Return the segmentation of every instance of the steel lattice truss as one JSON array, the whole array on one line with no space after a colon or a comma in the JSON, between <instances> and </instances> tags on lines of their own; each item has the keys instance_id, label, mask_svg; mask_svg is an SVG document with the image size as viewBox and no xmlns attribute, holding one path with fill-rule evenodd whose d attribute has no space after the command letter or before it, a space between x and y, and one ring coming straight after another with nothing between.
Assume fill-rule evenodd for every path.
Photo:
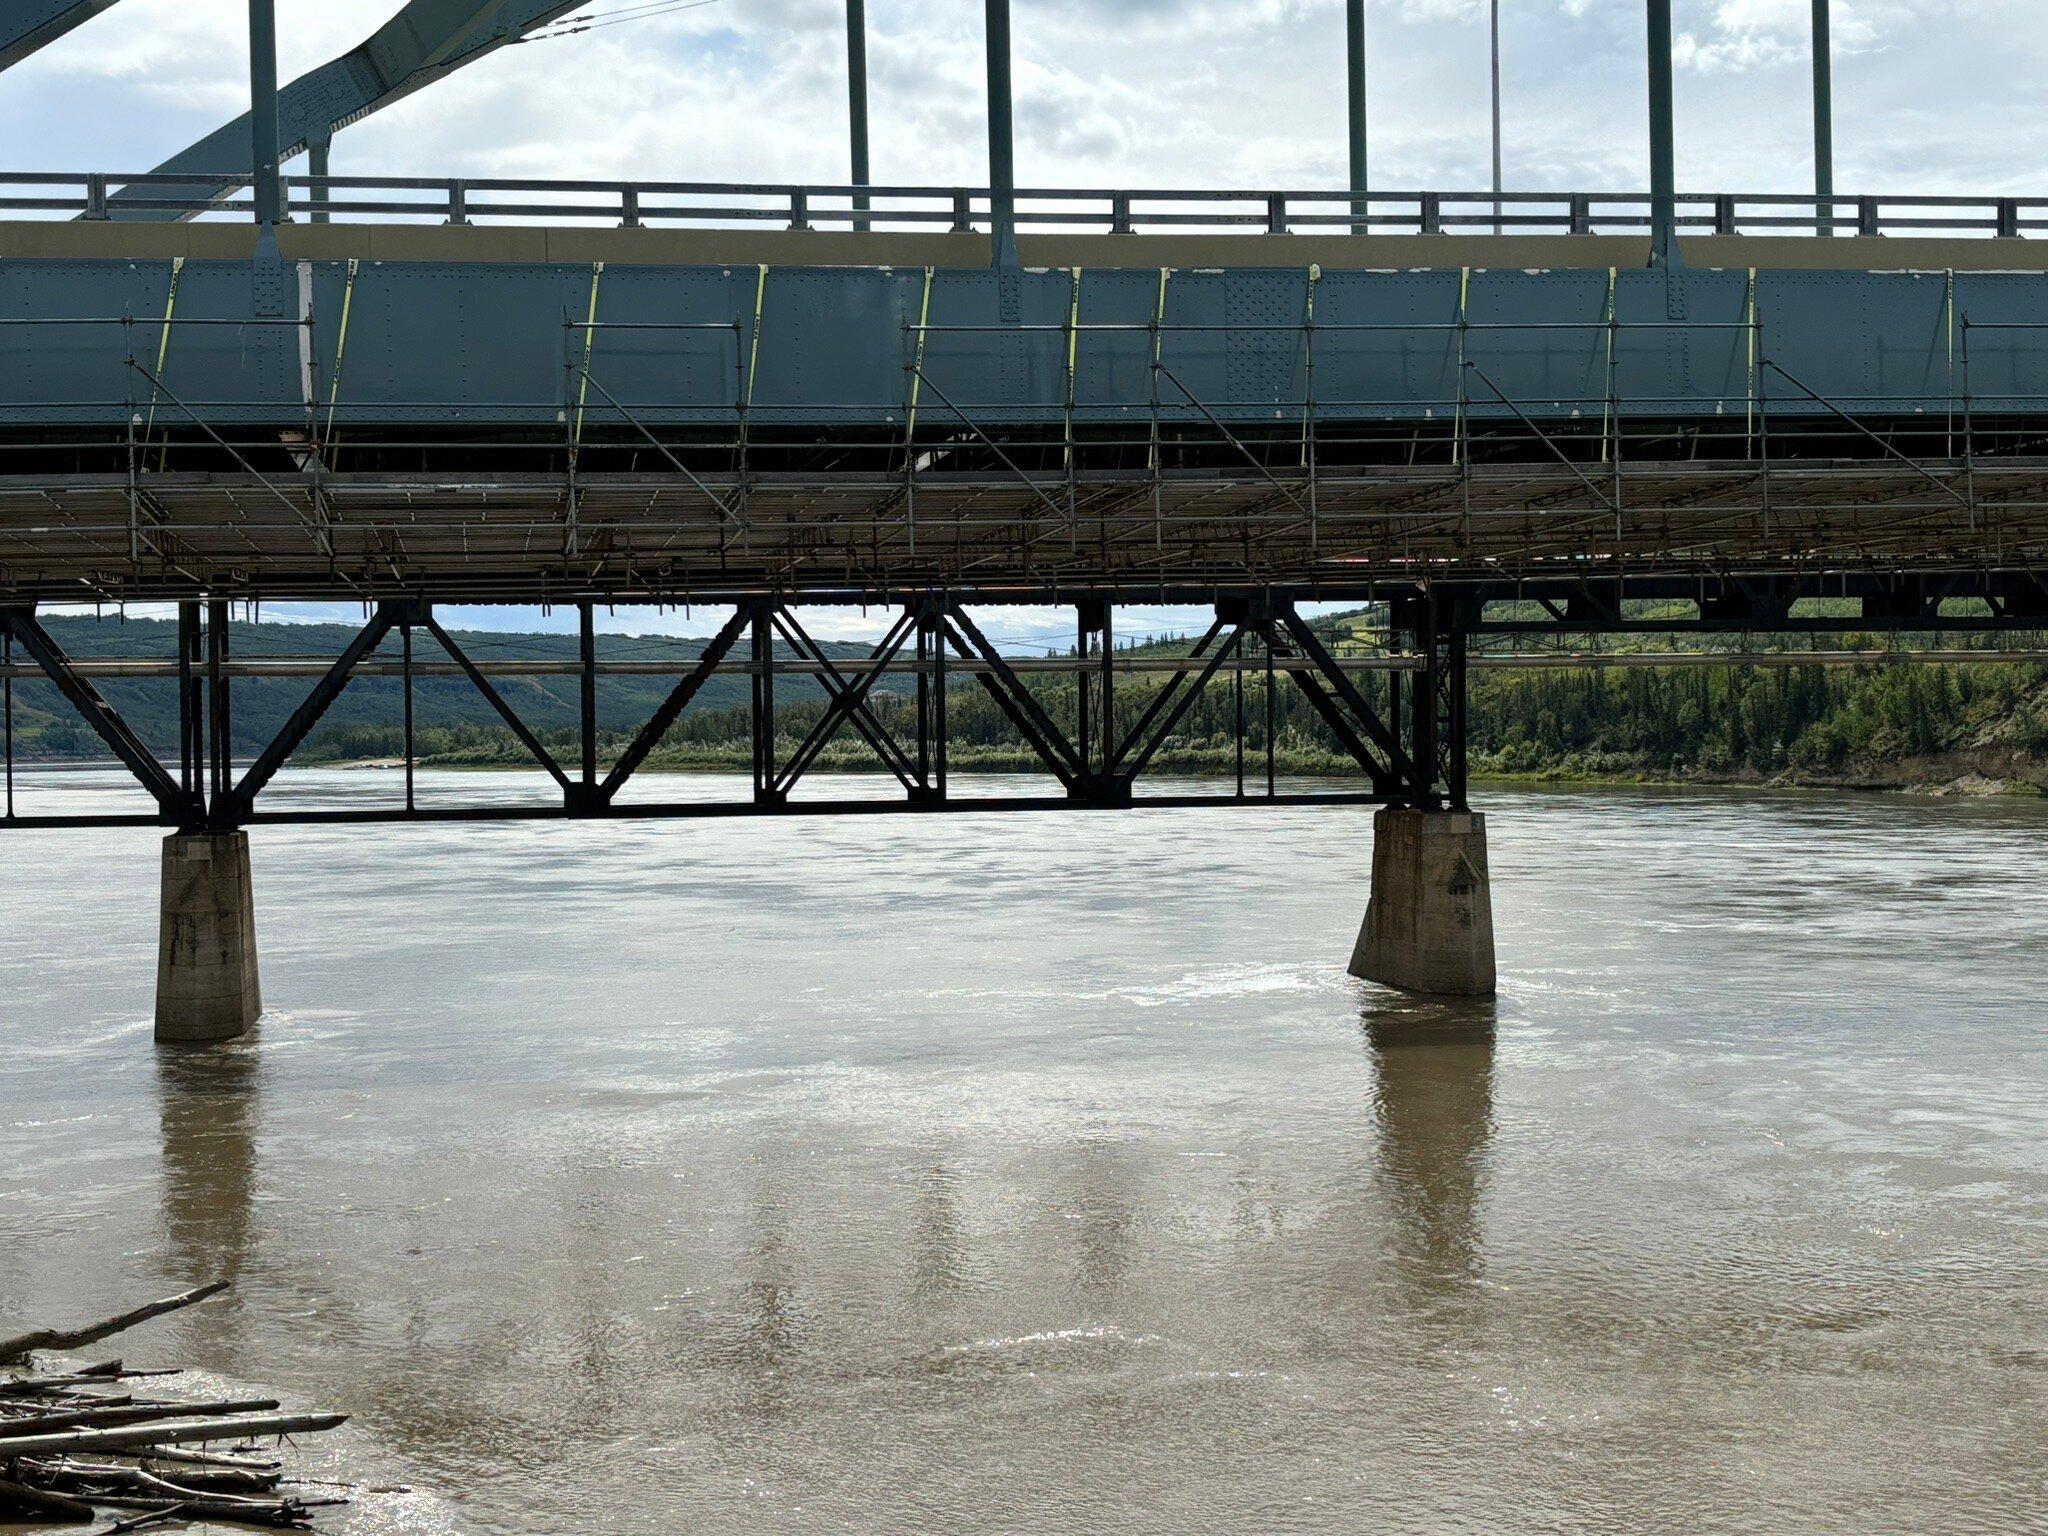
<instances>
[{"instance_id":1,"label":"steel lattice truss","mask_svg":"<svg viewBox=\"0 0 2048 1536\"><path fill-rule=\"evenodd\" d=\"M181 603L178 655L179 749L174 766L161 763L26 605L0 606L0 642L23 651L156 802L152 816L36 817L13 814L12 683L6 698L8 812L0 825L36 826L143 822L219 831L266 820L533 819L941 809L995 810L1130 806L1137 781L1226 661L1242 664L1249 643L1264 656L1270 687L1281 666L1356 763L1366 782L1358 791L1278 793L1268 728L1267 799L1273 802L1462 804L1465 791L1462 750L1443 756L1435 743L1462 738L1461 720L1442 711L1462 708L1464 650L1433 639L1450 619L1431 599L1407 604L1398 622L1420 626L1427 659L1414 676L1390 679L1384 702L1367 696L1287 599L1256 592L1218 597L1214 620L1188 662L1133 711L1118 712L1109 604L1084 603L1081 704L1069 720L1056 719L956 598L933 592L903 605L865 662L839 663L810 635L796 607L768 598L744 599L610 764L601 764L595 707L596 667L592 604L581 603L581 722L575 759L565 762L539 737L439 621L431 605L414 599L380 602L274 738L251 762L236 764L229 746L228 603ZM543 806L418 809L412 791L412 636L425 631L455 663L559 790L559 802ZM405 806L365 811L267 812L258 798L371 656L395 631L403 637L407 740ZM619 795L703 687L743 646L750 662L751 796L739 805L621 803ZM1054 782L1052 795L953 801L948 794L949 686L976 686L987 694ZM843 733L858 736L905 793L900 802L795 802L791 793ZM795 747L786 750L776 719L777 650L796 658L822 687L828 704ZM884 673L914 657L917 687L908 740L875 710L873 692ZM1244 798L1244 695L1238 684L1238 801ZM1400 727L1405 693L1413 740Z\"/></svg>"}]
</instances>

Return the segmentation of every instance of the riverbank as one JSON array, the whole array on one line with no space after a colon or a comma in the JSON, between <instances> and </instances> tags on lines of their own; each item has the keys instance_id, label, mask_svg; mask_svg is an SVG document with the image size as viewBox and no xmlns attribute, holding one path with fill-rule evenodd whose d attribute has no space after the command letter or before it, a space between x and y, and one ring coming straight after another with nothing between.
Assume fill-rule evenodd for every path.
<instances>
[{"instance_id":1,"label":"riverbank","mask_svg":"<svg viewBox=\"0 0 2048 1536\"><path fill-rule=\"evenodd\" d=\"M1526 769L1483 757L1473 761L1472 781L1500 785L1565 785L1589 787L1729 787L1902 793L1936 795L2048 797L2048 762L2014 751L1978 750L1855 762L1838 769L1787 768L1770 774L1749 765L1657 770L1621 759L1588 756ZM1234 754L1201 751L1159 754L1150 770L1160 775L1217 780L1235 779ZM693 753L659 756L640 770L647 773L749 773L750 760L740 753ZM948 768L955 774L1011 774L1037 772L1041 765L1027 753L983 751L952 758ZM1286 751L1275 755L1275 772L1286 777L1350 778L1357 770L1335 757ZM416 767L462 771L500 771L527 765L518 753L463 753L421 757ZM872 774L876 764L849 753L824 757L812 771L827 774ZM399 770L403 758L381 756L304 764L347 770ZM1247 753L1244 769L1247 785L1264 782L1265 757Z\"/></svg>"}]
</instances>

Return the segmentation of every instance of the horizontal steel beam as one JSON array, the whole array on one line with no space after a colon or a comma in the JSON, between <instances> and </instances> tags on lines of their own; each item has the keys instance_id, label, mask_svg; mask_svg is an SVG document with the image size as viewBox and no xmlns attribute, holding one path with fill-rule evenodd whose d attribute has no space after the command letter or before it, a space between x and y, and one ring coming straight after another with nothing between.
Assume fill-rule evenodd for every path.
<instances>
[{"instance_id":1,"label":"horizontal steel beam","mask_svg":"<svg viewBox=\"0 0 2048 1536\"><path fill-rule=\"evenodd\" d=\"M1683 669L1734 666L1770 668L2020 664L2048 665L2048 649L1956 649L1890 648L1879 650L1765 650L1614 653L1584 652L1501 654L1472 653L1468 664L1472 670L1506 671ZM1107 670L1123 676L1177 675L1212 670L1212 663L1200 658L1175 657L1081 658L1066 656L1005 658L1008 669L1022 675L1098 675ZM319 678L332 669L333 659L305 658L230 659L221 670L233 679ZM72 670L85 678L176 678L177 662L142 658L103 658L73 663ZM576 677L583 669L573 660L476 661L476 671L488 677ZM696 662L682 658L666 661L597 661L596 675L674 677L694 670ZM1364 674L1421 671L1427 663L1417 655L1334 657L1339 670ZM879 667L880 676L934 676L937 664L900 657ZM1269 666L1260 654L1213 663L1216 674L1264 675ZM776 677L821 677L826 671L818 662L777 658L772 669ZM451 662L416 661L410 671L415 679L466 676L465 668ZM352 677L403 677L406 669L397 661L364 661L353 666ZM1270 669L1285 673L1318 671L1316 663L1301 656L1276 656ZM707 670L712 675L755 676L765 670L751 662L722 662ZM948 659L944 670L955 675L976 675L993 670L980 660ZM0 679L37 680L43 676L38 667L0 663Z\"/></svg>"},{"instance_id":2,"label":"horizontal steel beam","mask_svg":"<svg viewBox=\"0 0 2048 1536\"><path fill-rule=\"evenodd\" d=\"M1059 796L969 796L939 800L889 800L847 799L642 803L610 803L595 811L573 812L560 804L357 809L339 810L309 808L255 812L242 818L242 824L333 824L539 822L602 819L635 820L705 820L764 816L805 818L846 815L1003 814L1130 809L1193 809L1235 807L1289 808L1374 805L1386 803L1384 797L1362 792L1304 790L1270 796L1229 793L1142 795L1120 806ZM163 825L163 819L134 814L86 815L29 815L0 818L0 827L30 830Z\"/></svg>"}]
</instances>

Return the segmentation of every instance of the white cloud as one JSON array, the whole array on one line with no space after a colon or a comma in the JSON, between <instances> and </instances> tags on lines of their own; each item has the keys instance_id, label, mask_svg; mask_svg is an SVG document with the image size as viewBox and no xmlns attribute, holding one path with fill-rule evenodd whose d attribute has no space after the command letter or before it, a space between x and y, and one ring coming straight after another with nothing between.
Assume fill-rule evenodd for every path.
<instances>
[{"instance_id":1,"label":"white cloud","mask_svg":"<svg viewBox=\"0 0 2048 1536\"><path fill-rule=\"evenodd\" d=\"M720 0L554 41L514 46L346 131L336 146L336 170L401 173L831 181L846 177L845 49L839 0ZM1343 1L1326 0L1017 0L1018 162L1025 182L1111 186L1337 184L1343 175ZM2048 147L2033 91L2048 52L2033 0L1835 0L1839 181L1844 188L2033 193ZM155 163L241 108L246 10L239 0L126 0L0 79L0 123L16 165L128 169ZM1642 9L1632 0L1503 0L1508 179L1524 186L1637 186L1642 170ZM1807 183L1806 0L1678 0L1681 177L1690 185L1788 191ZM1487 174L1487 1L1371 0L1372 162L1379 186L1478 186ZM985 172L981 7L972 0L869 0L874 175L899 182L978 180ZM370 35L396 0L280 0L285 79ZM589 10L613 10L628 0L593 0Z\"/></svg>"},{"instance_id":2,"label":"white cloud","mask_svg":"<svg viewBox=\"0 0 2048 1536\"><path fill-rule=\"evenodd\" d=\"M844 13L837 0L721 0L559 40L514 46L346 131L335 149L340 171L831 181L845 176ZM1343 0L1018 0L1015 18L1019 173L1028 182L1074 185L1335 185L1343 178ZM1839 155L1843 189L2032 191L2048 142L2033 92L2048 50L2031 0L1835 0ZM130 168L155 163L236 111L246 88L241 0L127 0L0 79L0 124L18 165ZM1509 180L1523 186L1625 186L1643 182L1642 8L1632 0L1503 0ZM1807 0L1679 0L1682 176L1689 186L1789 191L1807 182ZM1371 0L1374 179L1384 187L1481 185L1487 160L1485 0ZM910 183L973 181L984 176L981 8L970 0L871 0L870 59L877 179ZM367 36L396 0L281 0L281 48L286 79Z\"/></svg>"}]
</instances>

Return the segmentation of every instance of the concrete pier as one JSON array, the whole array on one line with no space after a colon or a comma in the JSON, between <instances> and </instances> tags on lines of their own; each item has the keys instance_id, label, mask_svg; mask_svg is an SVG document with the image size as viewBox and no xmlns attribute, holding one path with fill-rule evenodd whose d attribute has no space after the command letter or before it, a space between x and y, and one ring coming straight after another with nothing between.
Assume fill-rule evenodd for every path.
<instances>
[{"instance_id":1,"label":"concrete pier","mask_svg":"<svg viewBox=\"0 0 2048 1536\"><path fill-rule=\"evenodd\" d=\"M162 860L162 895L155 1039L168 1042L218 1041L240 1035L255 1023L261 1011L248 833L239 831L223 833L174 833L164 840Z\"/></svg>"},{"instance_id":2,"label":"concrete pier","mask_svg":"<svg viewBox=\"0 0 2048 1536\"><path fill-rule=\"evenodd\" d=\"M1389 806L1375 816L1371 895L1349 969L1353 975L1418 993L1486 997L1496 990L1495 954L1484 816L1465 812L1436 812Z\"/></svg>"}]
</instances>

